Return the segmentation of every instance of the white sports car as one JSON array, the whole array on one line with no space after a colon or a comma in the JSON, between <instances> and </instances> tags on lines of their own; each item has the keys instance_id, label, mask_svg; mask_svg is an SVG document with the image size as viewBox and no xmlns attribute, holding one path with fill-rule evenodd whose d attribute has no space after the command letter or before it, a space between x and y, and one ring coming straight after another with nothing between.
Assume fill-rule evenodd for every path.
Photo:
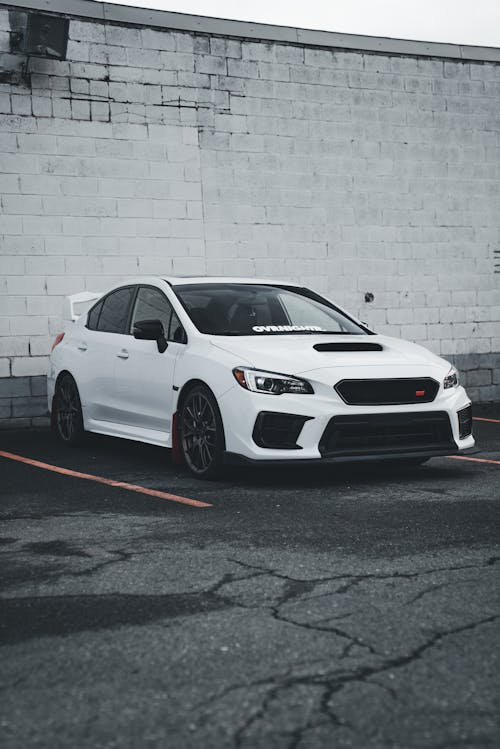
<instances>
[{"instance_id":1,"label":"white sports car","mask_svg":"<svg viewBox=\"0 0 500 749\"><path fill-rule=\"evenodd\" d=\"M54 429L65 443L76 444L90 431L169 447L195 476L213 478L227 462L253 463L373 460L402 460L418 464L433 456L456 453L473 446L471 404L453 366L416 344L377 334L330 301L295 283L233 278L146 278L131 279L103 295L86 293L67 298L67 331L58 335L52 350L48 380L48 401ZM88 311L76 316L77 304L85 304Z\"/></svg>"}]
</instances>

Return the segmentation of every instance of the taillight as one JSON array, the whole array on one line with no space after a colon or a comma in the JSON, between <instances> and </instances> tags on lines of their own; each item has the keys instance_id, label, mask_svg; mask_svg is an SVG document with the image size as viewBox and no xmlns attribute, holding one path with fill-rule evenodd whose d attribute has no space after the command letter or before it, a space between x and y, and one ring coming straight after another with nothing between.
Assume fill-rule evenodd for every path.
<instances>
[{"instance_id":1,"label":"taillight","mask_svg":"<svg viewBox=\"0 0 500 749\"><path fill-rule=\"evenodd\" d=\"M55 339L54 343L53 343L51 351L53 351L56 346L63 340L65 334L62 332L63 333L59 333Z\"/></svg>"}]
</instances>

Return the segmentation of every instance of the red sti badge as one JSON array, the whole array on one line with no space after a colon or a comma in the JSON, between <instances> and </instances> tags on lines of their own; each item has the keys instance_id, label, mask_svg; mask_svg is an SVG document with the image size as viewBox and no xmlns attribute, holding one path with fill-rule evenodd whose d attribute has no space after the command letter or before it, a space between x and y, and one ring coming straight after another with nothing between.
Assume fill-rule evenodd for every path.
<instances>
[{"instance_id":1,"label":"red sti badge","mask_svg":"<svg viewBox=\"0 0 500 749\"><path fill-rule=\"evenodd\" d=\"M417 398L418 397L424 397L425 395L425 390L416 390L415 394Z\"/></svg>"}]
</instances>

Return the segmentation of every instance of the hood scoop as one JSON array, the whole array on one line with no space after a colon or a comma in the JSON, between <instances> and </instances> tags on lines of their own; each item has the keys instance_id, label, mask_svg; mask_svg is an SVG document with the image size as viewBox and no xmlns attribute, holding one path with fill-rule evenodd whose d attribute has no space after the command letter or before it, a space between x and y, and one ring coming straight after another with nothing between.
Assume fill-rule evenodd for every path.
<instances>
[{"instance_id":1,"label":"hood scoop","mask_svg":"<svg viewBox=\"0 0 500 749\"><path fill-rule=\"evenodd\" d=\"M314 345L313 347L316 351L323 352L352 352L375 351L383 351L382 345L375 343L371 343L367 342L363 343L345 342L333 342L331 343L319 343Z\"/></svg>"}]
</instances>

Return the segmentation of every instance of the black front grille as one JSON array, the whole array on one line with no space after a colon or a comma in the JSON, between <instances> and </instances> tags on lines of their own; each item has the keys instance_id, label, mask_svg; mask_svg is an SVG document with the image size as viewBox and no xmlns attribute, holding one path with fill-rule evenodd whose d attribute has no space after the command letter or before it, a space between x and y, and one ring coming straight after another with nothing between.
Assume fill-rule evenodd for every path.
<instances>
[{"instance_id":1,"label":"black front grille","mask_svg":"<svg viewBox=\"0 0 500 749\"><path fill-rule=\"evenodd\" d=\"M335 390L346 403L352 405L395 405L425 403L432 402L436 396L439 389L439 383L430 378L401 378L397 379L367 379L343 380L335 385Z\"/></svg>"},{"instance_id":2,"label":"black front grille","mask_svg":"<svg viewBox=\"0 0 500 749\"><path fill-rule=\"evenodd\" d=\"M456 450L456 445L453 440L450 421L447 412L427 413L379 414L363 414L355 416L335 416L330 420L320 441L319 448L321 455L325 457L348 455L359 455L427 451L445 449Z\"/></svg>"},{"instance_id":3,"label":"black front grille","mask_svg":"<svg viewBox=\"0 0 500 749\"><path fill-rule=\"evenodd\" d=\"M303 427L304 423L312 418L298 415L273 412L260 412L257 417L252 436L255 443L260 447L278 449L303 449L296 442Z\"/></svg>"}]
</instances>

